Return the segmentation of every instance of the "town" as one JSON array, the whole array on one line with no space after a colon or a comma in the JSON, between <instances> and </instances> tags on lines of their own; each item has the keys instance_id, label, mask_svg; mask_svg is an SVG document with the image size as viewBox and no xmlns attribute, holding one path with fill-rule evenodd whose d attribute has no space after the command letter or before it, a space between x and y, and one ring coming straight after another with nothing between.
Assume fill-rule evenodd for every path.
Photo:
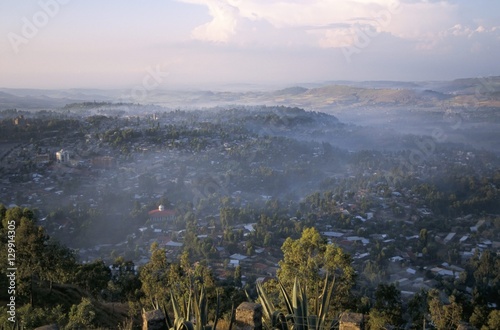
<instances>
[{"instance_id":1,"label":"town","mask_svg":"<svg viewBox=\"0 0 500 330\"><path fill-rule=\"evenodd\" d=\"M362 128L344 124L332 115L284 107L250 107L197 111L163 110L159 108L126 104L85 104L74 104L58 111L5 111L1 113L2 140L0 202L9 208L17 206L35 209L41 226L53 237L76 252L81 263L102 260L110 266L118 256L131 261L137 271L150 260L150 248L154 243L165 249L167 261L175 262L187 251L192 262L207 264L218 281L234 281L236 268L241 274L241 287L250 287L276 277L283 254L281 247L287 237L298 238L305 228L315 227L330 244L335 244L351 255L359 292L371 292L381 283L395 283L406 302L419 292L459 281L469 261L487 251L495 256L500 251L498 187L500 183L499 160L495 153L425 137L409 135L400 137L401 149L345 149L334 141L349 134L362 136ZM463 294L472 295L472 289L463 282ZM418 161L414 161L415 150L421 152Z\"/></svg>"}]
</instances>

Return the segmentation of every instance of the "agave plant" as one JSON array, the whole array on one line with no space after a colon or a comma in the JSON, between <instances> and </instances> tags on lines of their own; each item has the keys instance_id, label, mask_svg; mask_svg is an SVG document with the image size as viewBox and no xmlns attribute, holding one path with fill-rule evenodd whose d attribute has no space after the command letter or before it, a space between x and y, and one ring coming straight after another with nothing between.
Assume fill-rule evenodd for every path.
<instances>
[{"instance_id":1,"label":"agave plant","mask_svg":"<svg viewBox=\"0 0 500 330\"><path fill-rule=\"evenodd\" d=\"M260 303L261 302L264 319L270 323L270 329L288 330L288 326L287 319L284 313L280 311L276 310L273 304L267 295L260 283L257 283L256 288Z\"/></svg>"},{"instance_id":2,"label":"agave plant","mask_svg":"<svg viewBox=\"0 0 500 330\"><path fill-rule=\"evenodd\" d=\"M209 325L208 309L208 302L206 296L204 287L202 287L198 290L191 290L191 291L187 300L183 299L184 298L176 299L171 293L171 299L174 315L174 320L172 323L167 315L167 322L171 330L215 330L217 325L219 311L220 307L220 298L217 292L217 301L215 314L215 318L212 323L212 325Z\"/></svg>"},{"instance_id":3,"label":"agave plant","mask_svg":"<svg viewBox=\"0 0 500 330\"><path fill-rule=\"evenodd\" d=\"M294 284L291 298L281 282L279 282L280 291L284 299L287 312L286 316L283 312L276 310L260 284L257 284L257 290L259 298L263 308L263 314L270 324L272 329L287 330L327 330L333 327L333 321L328 322L327 318L328 314L335 281L330 281L327 276L321 293L315 301L312 312L308 308L308 298L305 290L301 288L299 281L295 278Z\"/></svg>"}]
</instances>

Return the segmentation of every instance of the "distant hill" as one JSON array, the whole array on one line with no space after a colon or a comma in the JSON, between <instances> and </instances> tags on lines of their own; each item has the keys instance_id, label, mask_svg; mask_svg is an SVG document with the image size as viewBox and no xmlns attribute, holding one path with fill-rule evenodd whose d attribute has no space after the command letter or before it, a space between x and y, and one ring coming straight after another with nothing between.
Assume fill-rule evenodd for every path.
<instances>
[{"instance_id":1,"label":"distant hill","mask_svg":"<svg viewBox=\"0 0 500 330\"><path fill-rule=\"evenodd\" d=\"M330 82L308 87L298 85L276 90L258 90L254 88L246 90L229 91L213 90L169 90L157 89L149 90L140 99L132 98L135 94L128 90L67 89L63 90L9 89L0 89L0 110L12 108L27 109L61 108L68 104L86 102L107 102L152 104L172 108L193 109L203 107L223 106L240 104L247 105L281 105L305 108L311 110L329 110L333 107L393 107L407 106L427 108L431 107L443 109L450 107L500 108L500 77L488 77L486 78L469 78L440 82L415 82L381 81L355 82L344 81Z\"/></svg>"},{"instance_id":2,"label":"distant hill","mask_svg":"<svg viewBox=\"0 0 500 330\"><path fill-rule=\"evenodd\" d=\"M11 109L15 108L22 109L46 109L63 107L65 104L75 102L81 102L81 100L76 98L74 99L64 98L66 97L58 98L54 98L43 95L29 96L19 96L11 94L6 92L0 91L0 110Z\"/></svg>"},{"instance_id":3,"label":"distant hill","mask_svg":"<svg viewBox=\"0 0 500 330\"><path fill-rule=\"evenodd\" d=\"M500 91L500 76L494 76L492 77L469 78L457 79L443 84L442 86L435 88L435 90L445 93L467 95L473 95L477 93L483 94L486 93L493 93L496 91Z\"/></svg>"},{"instance_id":4,"label":"distant hill","mask_svg":"<svg viewBox=\"0 0 500 330\"><path fill-rule=\"evenodd\" d=\"M296 95L301 94L308 91L308 89L303 87L297 86L293 86L295 87L290 87L280 90L275 91L273 94L276 95Z\"/></svg>"},{"instance_id":5,"label":"distant hill","mask_svg":"<svg viewBox=\"0 0 500 330\"><path fill-rule=\"evenodd\" d=\"M334 81L328 82L328 85L342 85L362 88L373 89L417 89L422 88L422 84L415 82L393 81L348 81L342 80L344 81Z\"/></svg>"}]
</instances>

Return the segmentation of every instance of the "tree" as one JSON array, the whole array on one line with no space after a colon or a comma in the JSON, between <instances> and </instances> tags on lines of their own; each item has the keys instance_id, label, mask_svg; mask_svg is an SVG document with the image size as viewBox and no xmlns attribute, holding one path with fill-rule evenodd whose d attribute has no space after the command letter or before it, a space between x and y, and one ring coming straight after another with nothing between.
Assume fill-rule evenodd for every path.
<instances>
[{"instance_id":1,"label":"tree","mask_svg":"<svg viewBox=\"0 0 500 330\"><path fill-rule=\"evenodd\" d=\"M263 245L267 247L271 245L272 240L272 236L270 232L267 232L264 237Z\"/></svg>"},{"instance_id":2,"label":"tree","mask_svg":"<svg viewBox=\"0 0 500 330\"><path fill-rule=\"evenodd\" d=\"M478 329L481 329L482 326L486 324L488 320L489 312L487 308L483 306L474 306L474 309L472 314L470 318L469 319L469 323Z\"/></svg>"},{"instance_id":3,"label":"tree","mask_svg":"<svg viewBox=\"0 0 500 330\"><path fill-rule=\"evenodd\" d=\"M69 320L68 325L65 327L68 329L85 329L94 328L94 323L96 316L96 312L91 301L87 298L82 298L81 304L76 305L72 305L68 316Z\"/></svg>"},{"instance_id":4,"label":"tree","mask_svg":"<svg viewBox=\"0 0 500 330\"><path fill-rule=\"evenodd\" d=\"M462 308L456 301L454 296L449 296L450 303L445 305L441 301L439 292L436 288L429 291L429 308L431 319L435 326L438 330L443 329L448 329L452 328L456 329L459 325L461 321L462 313Z\"/></svg>"},{"instance_id":5,"label":"tree","mask_svg":"<svg viewBox=\"0 0 500 330\"><path fill-rule=\"evenodd\" d=\"M74 276L74 271L77 266L75 253L71 250L65 247L58 242L49 240L45 248L46 252L44 253L44 257L42 261L44 270L41 276L50 283L50 289L51 291L53 282L64 283L70 282Z\"/></svg>"},{"instance_id":6,"label":"tree","mask_svg":"<svg viewBox=\"0 0 500 330\"><path fill-rule=\"evenodd\" d=\"M121 301L126 300L131 301L135 301L137 298L137 293L141 287L141 283L138 276L135 272L135 264L131 261L127 261L121 256L114 261L113 265L114 273L112 277L112 281L108 283L108 289L110 289L113 298Z\"/></svg>"},{"instance_id":7,"label":"tree","mask_svg":"<svg viewBox=\"0 0 500 330\"><path fill-rule=\"evenodd\" d=\"M57 305L51 308L47 307L42 308L40 307L33 308L30 304L27 304L17 309L16 313L16 317L19 323L21 323L23 328L27 329L31 329L41 327L48 324L56 324L61 325L67 323L67 317L63 307L61 305ZM5 326L11 322L7 322L3 323L0 318L0 324ZM7 313L4 314L8 315Z\"/></svg>"},{"instance_id":8,"label":"tree","mask_svg":"<svg viewBox=\"0 0 500 330\"><path fill-rule=\"evenodd\" d=\"M375 308L372 308L369 313L369 319L368 321L369 329L387 329L387 326L391 324L387 314L385 314L381 311Z\"/></svg>"},{"instance_id":9,"label":"tree","mask_svg":"<svg viewBox=\"0 0 500 330\"><path fill-rule=\"evenodd\" d=\"M25 296L29 297L30 303L34 307L34 287L38 279L43 275L45 270L43 261L45 257L46 247L46 243L49 238L42 227L36 225L33 212L28 209L22 209L18 207L7 209L2 220L2 242L7 246L7 238L13 235L6 235L11 231L9 227L15 226L15 242L23 242L23 244L16 244L16 254L15 265L17 269L17 291L20 296ZM2 254L7 253L7 248L0 250L1 263L7 263L7 256ZM5 265L2 265L2 270L9 267Z\"/></svg>"},{"instance_id":10,"label":"tree","mask_svg":"<svg viewBox=\"0 0 500 330\"><path fill-rule=\"evenodd\" d=\"M283 259L279 263L278 277L287 290L291 290L296 277L301 283L305 283L308 296L313 297L321 285L326 274L331 278L335 278L335 292L336 298L333 303L334 308L340 308L342 303L345 303L349 297L349 293L352 286L354 284L355 274L352 264L350 255L346 254L340 247L328 243L319 233L315 228L305 228L300 239L287 238L281 248L284 254Z\"/></svg>"},{"instance_id":11,"label":"tree","mask_svg":"<svg viewBox=\"0 0 500 330\"><path fill-rule=\"evenodd\" d=\"M238 264L235 268L234 275L234 283L236 287L241 287L242 285L242 279L241 268Z\"/></svg>"},{"instance_id":12,"label":"tree","mask_svg":"<svg viewBox=\"0 0 500 330\"><path fill-rule=\"evenodd\" d=\"M500 329L500 310L492 310L489 315L488 318L488 327L487 329L491 330L496 329Z\"/></svg>"},{"instance_id":13,"label":"tree","mask_svg":"<svg viewBox=\"0 0 500 330\"><path fill-rule=\"evenodd\" d=\"M402 314L402 308L401 293L394 284L379 284L375 293L375 302L374 306L372 310L376 310L382 316L386 323L394 326L398 326L403 323Z\"/></svg>"},{"instance_id":14,"label":"tree","mask_svg":"<svg viewBox=\"0 0 500 330\"><path fill-rule=\"evenodd\" d=\"M153 308L159 306L166 306L168 301L167 297L171 296L168 289L169 277L169 265L167 262L165 249L160 248L156 242L152 244L150 249L151 253L151 257L148 263L145 264L142 268L139 275L142 285L142 290L145 296L146 302L151 304Z\"/></svg>"},{"instance_id":15,"label":"tree","mask_svg":"<svg viewBox=\"0 0 500 330\"><path fill-rule=\"evenodd\" d=\"M7 209L4 205L0 203L0 229L3 228L3 221L5 217L7 210Z\"/></svg>"},{"instance_id":16,"label":"tree","mask_svg":"<svg viewBox=\"0 0 500 330\"><path fill-rule=\"evenodd\" d=\"M415 328L423 328L424 324L428 311L428 304L427 299L428 293L422 290L416 293L409 301L407 310L410 315L411 320L412 324Z\"/></svg>"},{"instance_id":17,"label":"tree","mask_svg":"<svg viewBox=\"0 0 500 330\"><path fill-rule=\"evenodd\" d=\"M83 288L95 296L99 295L107 286L110 279L111 281L111 271L102 260L97 260L90 263L79 265L76 272L75 277L75 284Z\"/></svg>"}]
</instances>

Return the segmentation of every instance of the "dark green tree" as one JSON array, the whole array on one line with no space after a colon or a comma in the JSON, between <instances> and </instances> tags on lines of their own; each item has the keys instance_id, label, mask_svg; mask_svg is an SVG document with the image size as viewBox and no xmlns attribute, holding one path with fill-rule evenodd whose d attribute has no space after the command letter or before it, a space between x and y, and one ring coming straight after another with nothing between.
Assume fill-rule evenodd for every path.
<instances>
[{"instance_id":1,"label":"dark green tree","mask_svg":"<svg viewBox=\"0 0 500 330\"><path fill-rule=\"evenodd\" d=\"M242 276L240 264L235 267L234 276L234 282L235 286L241 288L242 286Z\"/></svg>"},{"instance_id":2,"label":"dark green tree","mask_svg":"<svg viewBox=\"0 0 500 330\"><path fill-rule=\"evenodd\" d=\"M402 312L402 308L401 293L397 287L393 284L385 284L381 283L383 284L379 284L375 293L375 302L372 311L375 310L378 312L376 314L380 316L384 319L387 324L398 327L403 324Z\"/></svg>"},{"instance_id":3,"label":"dark green tree","mask_svg":"<svg viewBox=\"0 0 500 330\"><path fill-rule=\"evenodd\" d=\"M76 271L74 283L93 295L97 296L107 287L108 283L111 279L111 272L108 266L101 260L97 260L91 263L83 264L79 265Z\"/></svg>"}]
</instances>

